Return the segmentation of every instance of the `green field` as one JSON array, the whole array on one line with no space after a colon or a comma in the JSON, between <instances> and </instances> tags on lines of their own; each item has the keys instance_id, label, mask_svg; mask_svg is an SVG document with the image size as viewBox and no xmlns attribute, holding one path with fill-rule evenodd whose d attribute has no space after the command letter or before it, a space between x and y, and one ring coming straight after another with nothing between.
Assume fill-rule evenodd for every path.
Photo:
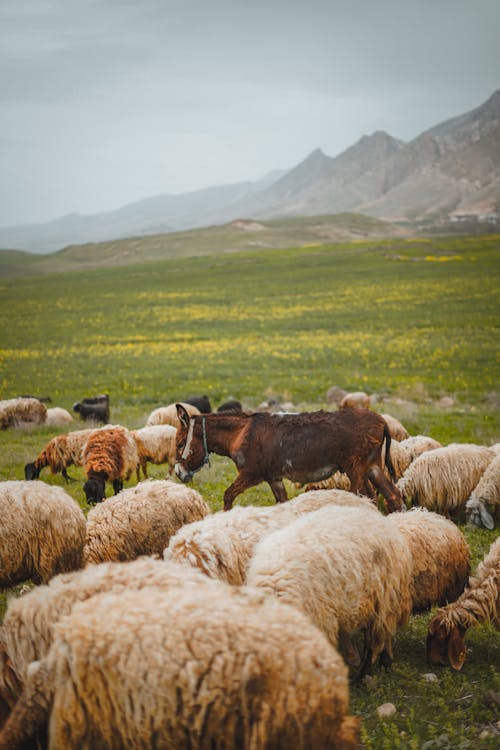
<instances>
[{"instance_id":1,"label":"green field","mask_svg":"<svg viewBox=\"0 0 500 750\"><path fill-rule=\"evenodd\" d=\"M135 428L143 425L152 408L195 394L208 394L214 406L232 396L252 409L271 393L304 409L326 407L326 391L332 385L379 394L375 408L400 418L412 434L426 433L443 442L500 442L499 405L500 235L459 238L368 240L351 243L217 253L189 257L189 247L179 257L113 267L113 256L106 255L98 271L83 267L64 273L34 272L33 259L14 254L0 260L0 395L3 399L26 393L51 396L53 404L70 410L74 401L105 391L111 395L111 421ZM479 627L466 638L471 650L461 674L438 668L438 682L425 682L425 635L429 614L415 617L395 638L395 664L390 672L376 671L372 684L352 687L351 711L362 717L365 748L479 749L497 747L499 675L500 649L498 633L488 626ZM57 430L44 427L0 432L0 479L22 479L24 463L31 461ZM193 479L214 510L220 508L223 491L236 472L227 459L216 459ZM464 527L476 565L498 533ZM246 492L237 503L271 504L271 491L262 485ZM66 488L84 507L82 469L69 470L77 480ZM397 714L385 722L378 719L374 709L388 700L396 704ZM42 479L63 486L61 476L52 477L44 471ZM151 468L152 477L165 477L165 467ZM450 407L439 405L443 395L454 399Z\"/></svg>"}]
</instances>

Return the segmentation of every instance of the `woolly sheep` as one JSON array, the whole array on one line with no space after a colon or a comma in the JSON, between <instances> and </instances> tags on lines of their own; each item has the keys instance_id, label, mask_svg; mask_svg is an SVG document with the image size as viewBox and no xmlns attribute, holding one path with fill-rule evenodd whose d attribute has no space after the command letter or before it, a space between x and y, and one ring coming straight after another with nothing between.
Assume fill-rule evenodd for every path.
<instances>
[{"instance_id":1,"label":"woolly sheep","mask_svg":"<svg viewBox=\"0 0 500 750\"><path fill-rule=\"evenodd\" d=\"M477 485L472 491L470 496L465 505L467 522L479 526L483 526L489 529L493 529L495 524L494 518L487 508L487 504L496 506L500 505L500 453L496 453L494 458L485 470Z\"/></svg>"},{"instance_id":2,"label":"woolly sheep","mask_svg":"<svg viewBox=\"0 0 500 750\"><path fill-rule=\"evenodd\" d=\"M84 569L55 576L47 585L38 587L16 599L10 600L0 632L0 716L6 716L17 700L26 681L29 664L44 657L52 645L54 624L71 611L76 602L87 600L97 594L109 591L118 594L128 589L141 589L148 585L159 586L166 589L173 586L188 586L207 579L197 570L163 562L149 557L143 557L131 562L123 563L111 562L88 566Z\"/></svg>"},{"instance_id":3,"label":"woolly sheep","mask_svg":"<svg viewBox=\"0 0 500 750\"><path fill-rule=\"evenodd\" d=\"M118 595L102 594L76 605L71 613L56 625L54 642L46 659L32 666L25 691L0 735L0 750L15 750L49 720L49 748L131 748L145 750L155 747L195 750L216 747L220 750L273 750L281 746L305 750L320 748L356 749L358 720L348 716L347 670L338 654L300 612L252 591L233 589L217 581L190 588L169 590L151 587Z\"/></svg>"},{"instance_id":4,"label":"woolly sheep","mask_svg":"<svg viewBox=\"0 0 500 750\"><path fill-rule=\"evenodd\" d=\"M47 412L47 407L36 398L28 397L20 397L0 401L0 429L6 429L10 427L20 427L28 424L33 425L41 425L45 423Z\"/></svg>"},{"instance_id":5,"label":"woolly sheep","mask_svg":"<svg viewBox=\"0 0 500 750\"><path fill-rule=\"evenodd\" d=\"M152 411L147 420L146 425L147 426L163 424L168 424L174 426L177 430L180 426L180 423L177 414L176 402L167 406L160 407ZM184 402L180 402L184 407L190 416L198 415L201 413L198 408L190 404Z\"/></svg>"},{"instance_id":6,"label":"woolly sheep","mask_svg":"<svg viewBox=\"0 0 500 750\"><path fill-rule=\"evenodd\" d=\"M409 436L405 439L400 441L401 446L410 453L411 459L413 462L422 453L442 447L442 443L429 436L423 435Z\"/></svg>"},{"instance_id":7,"label":"woolly sheep","mask_svg":"<svg viewBox=\"0 0 500 750\"><path fill-rule=\"evenodd\" d=\"M394 440L401 441L408 438L410 436L408 430L404 427L400 421L391 415L384 413L380 415L385 419L389 429L391 436Z\"/></svg>"},{"instance_id":8,"label":"woolly sheep","mask_svg":"<svg viewBox=\"0 0 500 750\"><path fill-rule=\"evenodd\" d=\"M361 507L338 507L331 505L299 518L285 528L268 535L257 545L248 570L247 585L255 586L306 613L315 625L323 631L334 645L357 629L365 630L365 653L360 672L365 673L380 655L385 664L392 662L392 637L398 627L407 621L412 609L411 574L412 558L405 538L389 520L377 511Z\"/></svg>"},{"instance_id":9,"label":"woolly sheep","mask_svg":"<svg viewBox=\"0 0 500 750\"><path fill-rule=\"evenodd\" d=\"M177 431L175 427L166 424L164 425L153 425L132 431L132 434L136 440L138 448L140 464L144 475L147 479L147 462L157 465L168 463L169 469L169 474L172 474L176 458L176 435Z\"/></svg>"},{"instance_id":10,"label":"woolly sheep","mask_svg":"<svg viewBox=\"0 0 500 750\"><path fill-rule=\"evenodd\" d=\"M226 512L221 511L200 521L184 526L172 537L164 555L165 559L186 563L199 569L209 577L219 579L233 585L240 585L245 582L249 563L256 546L264 536L287 525L303 514L311 512L331 503L351 505L374 508L369 499L341 491L324 490L304 493L283 504L263 507L236 507Z\"/></svg>"},{"instance_id":11,"label":"woolly sheep","mask_svg":"<svg viewBox=\"0 0 500 750\"><path fill-rule=\"evenodd\" d=\"M413 461L397 484L404 497L411 498L412 503L451 517L456 518L460 516L471 493L495 454L490 448L472 444L459 444L455 443L423 453Z\"/></svg>"},{"instance_id":12,"label":"woolly sheep","mask_svg":"<svg viewBox=\"0 0 500 750\"><path fill-rule=\"evenodd\" d=\"M87 479L84 485L84 490L88 503L95 503L105 499L105 481L112 482L115 495L123 488L123 482L128 480L134 471L139 481L139 455L136 441L130 432L124 427L111 427L93 431L89 436L83 448L82 459Z\"/></svg>"},{"instance_id":13,"label":"woolly sheep","mask_svg":"<svg viewBox=\"0 0 500 750\"><path fill-rule=\"evenodd\" d=\"M370 398L365 392L360 391L348 393L343 397L339 404L339 409L346 408L363 408L370 409Z\"/></svg>"},{"instance_id":14,"label":"woolly sheep","mask_svg":"<svg viewBox=\"0 0 500 750\"><path fill-rule=\"evenodd\" d=\"M45 424L51 427L64 427L74 422L72 415L65 409L60 407L52 407L47 409Z\"/></svg>"},{"instance_id":15,"label":"woolly sheep","mask_svg":"<svg viewBox=\"0 0 500 750\"><path fill-rule=\"evenodd\" d=\"M390 514L386 519L397 528L406 539L413 558L412 571L412 586L413 614L427 610L434 605L443 605L450 601L454 601L462 592L466 584L470 570L470 550L463 534L451 520L422 508L415 508L405 513Z\"/></svg>"},{"instance_id":16,"label":"woolly sheep","mask_svg":"<svg viewBox=\"0 0 500 750\"><path fill-rule=\"evenodd\" d=\"M92 430L90 427L89 429L79 430L61 434L56 436L50 440L34 461L25 465L24 470L26 480L33 480L38 478L42 469L48 465L52 474L60 472L67 481L69 478L66 470L70 465L81 466L83 461L82 453L84 445Z\"/></svg>"},{"instance_id":17,"label":"woolly sheep","mask_svg":"<svg viewBox=\"0 0 500 750\"><path fill-rule=\"evenodd\" d=\"M490 622L500 630L500 536L491 545L487 554L478 567L475 576L471 577L464 593L454 602L439 610L429 623L427 643L427 659L432 664L445 664L449 662L453 669L458 670L462 668L466 656L465 633L477 624Z\"/></svg>"},{"instance_id":18,"label":"woolly sheep","mask_svg":"<svg viewBox=\"0 0 500 750\"><path fill-rule=\"evenodd\" d=\"M86 538L84 550L85 563L96 563L113 560L118 561L131 560L141 555L161 555L173 535L185 524L200 520L210 513L210 509L199 493L195 490L168 480L146 480L133 487L123 490L117 495L91 510L87 517Z\"/></svg>"},{"instance_id":19,"label":"woolly sheep","mask_svg":"<svg viewBox=\"0 0 500 750\"><path fill-rule=\"evenodd\" d=\"M36 583L45 582L57 573L78 568L82 565L85 536L85 518L77 503L61 488L43 483L11 480L0 483L0 534L2 541L0 548L0 588L9 587L29 579Z\"/></svg>"}]
</instances>

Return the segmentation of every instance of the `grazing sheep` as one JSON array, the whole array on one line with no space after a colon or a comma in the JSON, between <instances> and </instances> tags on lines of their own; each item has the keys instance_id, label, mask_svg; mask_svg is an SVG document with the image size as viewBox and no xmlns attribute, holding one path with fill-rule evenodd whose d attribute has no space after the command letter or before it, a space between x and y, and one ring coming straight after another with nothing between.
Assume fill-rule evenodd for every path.
<instances>
[{"instance_id":1,"label":"grazing sheep","mask_svg":"<svg viewBox=\"0 0 500 750\"><path fill-rule=\"evenodd\" d=\"M428 610L432 606L445 604L456 599L462 592L467 582L470 570L470 550L463 534L451 520L422 508L415 508L405 513L388 515L387 520L397 528L406 539L412 555L412 588L413 614Z\"/></svg>"},{"instance_id":2,"label":"grazing sheep","mask_svg":"<svg viewBox=\"0 0 500 750\"><path fill-rule=\"evenodd\" d=\"M254 506L234 508L226 512L221 511L200 521L182 527L171 539L169 545L164 552L164 559L186 563L199 569L209 577L219 579L233 585L245 584L249 564L256 545L266 535L287 525L303 514L311 512L329 504L359 506L376 510L369 499L338 490L324 490L304 493L285 503L273 506L259 507Z\"/></svg>"},{"instance_id":3,"label":"grazing sheep","mask_svg":"<svg viewBox=\"0 0 500 750\"><path fill-rule=\"evenodd\" d=\"M87 439L93 430L89 429L79 430L58 435L51 439L34 461L25 465L24 470L26 480L34 480L38 478L42 469L49 465L52 475L61 472L65 480L70 480L66 470L70 465L82 466L83 458L82 456L83 448Z\"/></svg>"},{"instance_id":4,"label":"grazing sheep","mask_svg":"<svg viewBox=\"0 0 500 750\"><path fill-rule=\"evenodd\" d=\"M453 669L458 670L462 668L466 656L465 635L468 629L478 624L490 622L500 630L500 536L491 545L487 554L478 567L475 576L471 577L464 593L454 602L439 610L429 623L427 643L427 659L432 664L445 664L449 662Z\"/></svg>"},{"instance_id":5,"label":"grazing sheep","mask_svg":"<svg viewBox=\"0 0 500 750\"><path fill-rule=\"evenodd\" d=\"M495 456L495 452L486 447L472 444L455 444L422 453L413 461L397 484L405 498L411 498L412 503L456 519L462 514L467 500L486 468Z\"/></svg>"},{"instance_id":6,"label":"grazing sheep","mask_svg":"<svg viewBox=\"0 0 500 750\"><path fill-rule=\"evenodd\" d=\"M487 504L498 507L500 504L500 453L496 453L494 458L485 470L482 476L467 501L465 506L467 522L479 526L483 526L491 530L495 525L494 517L487 508Z\"/></svg>"},{"instance_id":7,"label":"grazing sheep","mask_svg":"<svg viewBox=\"0 0 500 750\"><path fill-rule=\"evenodd\" d=\"M138 448L140 465L142 469L144 477L147 477L147 462L157 465L168 463L169 469L169 474L172 474L175 465L176 455L176 428L171 425L153 425L132 431L132 434L136 440Z\"/></svg>"},{"instance_id":8,"label":"grazing sheep","mask_svg":"<svg viewBox=\"0 0 500 750\"><path fill-rule=\"evenodd\" d=\"M242 404L239 400L233 399L223 402L217 409L217 413L228 412L240 413L244 410Z\"/></svg>"},{"instance_id":9,"label":"grazing sheep","mask_svg":"<svg viewBox=\"0 0 500 750\"><path fill-rule=\"evenodd\" d=\"M329 404L335 404L338 406L342 400L347 394L348 392L342 388L338 386L332 386L327 390L326 397L326 402Z\"/></svg>"},{"instance_id":10,"label":"grazing sheep","mask_svg":"<svg viewBox=\"0 0 500 750\"><path fill-rule=\"evenodd\" d=\"M73 423L73 417L67 410L60 407L52 407L47 409L45 425L52 427L64 427Z\"/></svg>"},{"instance_id":11,"label":"grazing sheep","mask_svg":"<svg viewBox=\"0 0 500 750\"><path fill-rule=\"evenodd\" d=\"M26 398L20 397L0 401L0 429L4 430L11 427L21 427L25 425L41 425L46 423L47 407L36 398Z\"/></svg>"},{"instance_id":12,"label":"grazing sheep","mask_svg":"<svg viewBox=\"0 0 500 750\"><path fill-rule=\"evenodd\" d=\"M0 588L9 587L30 579L36 583L45 582L58 573L81 567L83 560L83 547L85 539L85 517L77 504L62 488L39 482L13 481L0 482Z\"/></svg>"},{"instance_id":13,"label":"grazing sheep","mask_svg":"<svg viewBox=\"0 0 500 750\"><path fill-rule=\"evenodd\" d=\"M56 625L53 646L44 661L32 665L25 690L0 734L0 750L14 750L49 723L49 748L130 748L148 750L154 747L181 750L258 750L330 748L356 750L359 720L348 716L348 691L347 670L337 652L301 613L257 592L234 589L219 582L210 582L191 587L171 589L149 587L139 591L99 595L79 604Z\"/></svg>"},{"instance_id":14,"label":"grazing sheep","mask_svg":"<svg viewBox=\"0 0 500 750\"><path fill-rule=\"evenodd\" d=\"M73 405L73 411L79 414L80 420L105 424L110 421L110 412L109 403L102 401L104 402L89 403L82 401L83 402L78 402Z\"/></svg>"},{"instance_id":15,"label":"grazing sheep","mask_svg":"<svg viewBox=\"0 0 500 750\"><path fill-rule=\"evenodd\" d=\"M388 414L384 413L380 415L385 419L385 420L389 428L389 430L393 439L401 442L401 441L410 437L409 433L399 420Z\"/></svg>"},{"instance_id":16,"label":"grazing sheep","mask_svg":"<svg viewBox=\"0 0 500 750\"><path fill-rule=\"evenodd\" d=\"M422 453L442 447L441 443L431 437L424 435L417 435L408 437L400 442L400 445L404 447L410 454L412 462Z\"/></svg>"},{"instance_id":17,"label":"grazing sheep","mask_svg":"<svg viewBox=\"0 0 500 750\"><path fill-rule=\"evenodd\" d=\"M110 562L88 566L81 570L58 575L51 579L48 585L38 587L19 597L10 600L3 623L0 627L0 718L7 715L19 697L26 680L30 663L46 656L52 643L54 626L64 615L69 614L76 602L87 600L97 594L109 591L118 594L127 589L140 589L150 585L166 588L191 585L198 582L207 580L200 572L190 568L165 563L150 557L142 557L132 562L124 563Z\"/></svg>"},{"instance_id":18,"label":"grazing sheep","mask_svg":"<svg viewBox=\"0 0 500 750\"><path fill-rule=\"evenodd\" d=\"M99 502L105 498L105 481L111 481L116 495L123 487L123 482L128 480L135 470L139 482L139 457L137 443L133 436L126 428L117 426L92 431L83 448L82 460L88 480L84 483L84 490L88 503L94 503Z\"/></svg>"},{"instance_id":19,"label":"grazing sheep","mask_svg":"<svg viewBox=\"0 0 500 750\"><path fill-rule=\"evenodd\" d=\"M208 396L205 395L201 396L192 396L185 399L185 403L189 404L196 407L200 413L204 414L208 414L212 412L211 404Z\"/></svg>"},{"instance_id":20,"label":"grazing sheep","mask_svg":"<svg viewBox=\"0 0 500 750\"><path fill-rule=\"evenodd\" d=\"M330 505L299 518L283 529L270 534L263 539L256 548L248 570L247 585L257 587L306 613L315 625L323 631L335 646L352 632L361 628L365 633L365 653L360 672L364 675L380 654L385 665L392 661L392 637L398 627L407 622L412 609L412 558L405 538L387 518L371 508L359 507L338 507Z\"/></svg>"},{"instance_id":21,"label":"grazing sheep","mask_svg":"<svg viewBox=\"0 0 500 750\"><path fill-rule=\"evenodd\" d=\"M199 521L210 513L210 508L197 491L167 480L146 480L133 487L123 490L117 495L91 510L88 514L84 558L86 563L132 560L141 555L161 555L168 544L171 537L184 525Z\"/></svg>"},{"instance_id":22,"label":"grazing sheep","mask_svg":"<svg viewBox=\"0 0 500 750\"><path fill-rule=\"evenodd\" d=\"M339 409L348 408L361 408L370 409L370 397L364 392L359 391L357 392L347 393L342 399L339 404Z\"/></svg>"},{"instance_id":23,"label":"grazing sheep","mask_svg":"<svg viewBox=\"0 0 500 750\"><path fill-rule=\"evenodd\" d=\"M176 404L171 404L167 406L160 407L152 411L147 420L146 425L147 426L163 424L168 424L174 426L177 430L180 426L180 423L177 414ZM198 415L201 413L197 407L187 403L181 402L184 407L190 416Z\"/></svg>"}]
</instances>

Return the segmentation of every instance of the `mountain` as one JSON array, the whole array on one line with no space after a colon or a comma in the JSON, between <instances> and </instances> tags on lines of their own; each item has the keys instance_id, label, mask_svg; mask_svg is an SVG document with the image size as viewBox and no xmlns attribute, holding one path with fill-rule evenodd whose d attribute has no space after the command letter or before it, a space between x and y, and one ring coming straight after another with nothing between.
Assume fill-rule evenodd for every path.
<instances>
[{"instance_id":1,"label":"mountain","mask_svg":"<svg viewBox=\"0 0 500 750\"><path fill-rule=\"evenodd\" d=\"M329 157L319 148L290 170L270 172L262 180L210 187L197 191L175 195L160 195L124 206L118 210L87 216L72 214L51 222L0 229L0 247L21 249L33 252L50 252L69 245L173 232L230 222L240 217L264 220L281 217L308 216L353 212L392 222L426 222L430 224L466 217L488 215L493 219L500 213L500 89L478 108L434 126L407 143L380 131L362 137L354 145L335 157Z\"/></svg>"}]
</instances>

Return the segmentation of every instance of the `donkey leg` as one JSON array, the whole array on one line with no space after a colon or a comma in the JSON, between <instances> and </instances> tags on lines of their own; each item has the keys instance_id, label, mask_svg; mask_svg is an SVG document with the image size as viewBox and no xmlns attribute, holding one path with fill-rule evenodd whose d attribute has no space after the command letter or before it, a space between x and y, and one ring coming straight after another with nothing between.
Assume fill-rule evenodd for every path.
<instances>
[{"instance_id":1,"label":"donkey leg","mask_svg":"<svg viewBox=\"0 0 500 750\"><path fill-rule=\"evenodd\" d=\"M276 501L276 503L280 503L288 501L288 497L282 480L277 480L268 482L268 483L272 491Z\"/></svg>"},{"instance_id":2,"label":"donkey leg","mask_svg":"<svg viewBox=\"0 0 500 750\"><path fill-rule=\"evenodd\" d=\"M404 509L404 504L401 492L397 486L387 478L381 467L373 463L368 470L368 476L370 480L376 488L384 497L387 503L388 512L400 511Z\"/></svg>"},{"instance_id":3,"label":"donkey leg","mask_svg":"<svg viewBox=\"0 0 500 750\"><path fill-rule=\"evenodd\" d=\"M225 490L223 498L224 506L224 511L228 511L232 508L233 502L236 497L250 487L260 483L261 479L255 480L251 479L243 473L240 472L233 483Z\"/></svg>"}]
</instances>

